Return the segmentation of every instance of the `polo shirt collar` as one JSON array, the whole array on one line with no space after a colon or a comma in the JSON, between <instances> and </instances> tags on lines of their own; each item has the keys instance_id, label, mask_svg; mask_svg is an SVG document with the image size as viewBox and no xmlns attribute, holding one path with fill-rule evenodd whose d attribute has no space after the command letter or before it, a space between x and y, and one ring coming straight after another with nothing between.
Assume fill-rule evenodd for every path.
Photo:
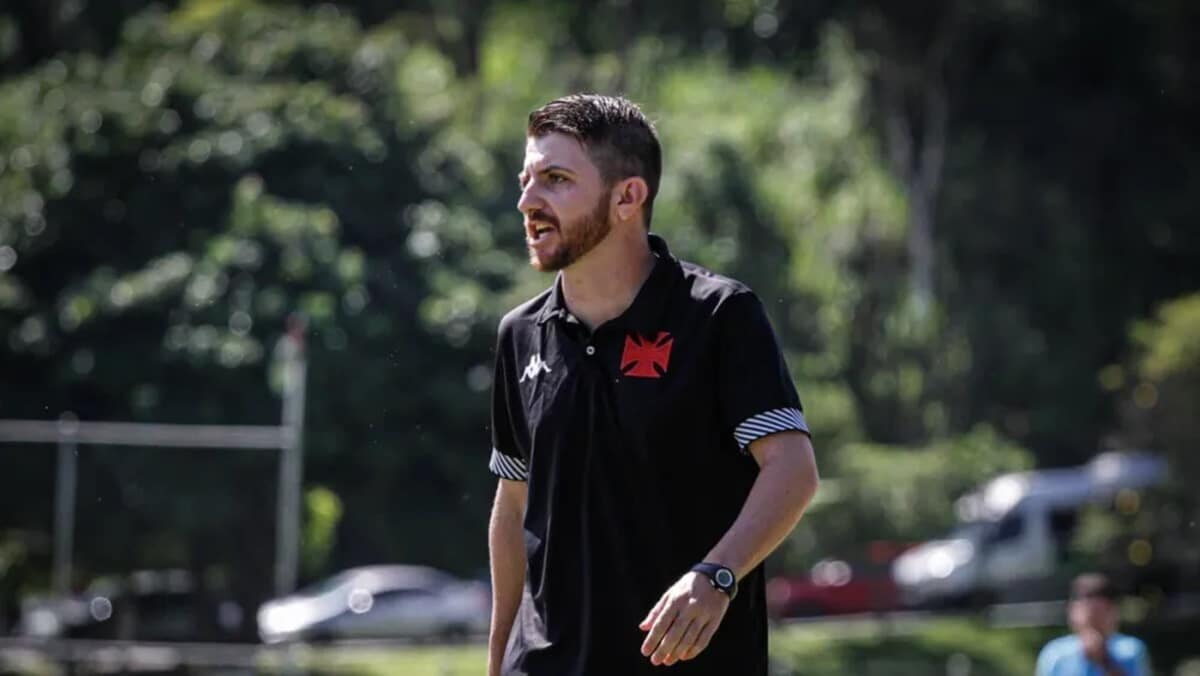
<instances>
[{"instance_id":1,"label":"polo shirt collar","mask_svg":"<svg viewBox=\"0 0 1200 676\"><path fill-rule=\"evenodd\" d=\"M564 294L562 288L563 274L560 270L557 274L549 297L537 317L538 324L543 324L552 318L564 321L574 321L575 319L570 313L565 302Z\"/></svg>"},{"instance_id":2,"label":"polo shirt collar","mask_svg":"<svg viewBox=\"0 0 1200 676\"><path fill-rule=\"evenodd\" d=\"M648 234L650 248L656 259L653 269L629 308L620 316L606 324L622 324L634 330L647 333L658 329L657 323L670 290L682 273L679 262L671 253L665 241L658 235ZM562 321L577 322L567 307L562 288L562 273L558 272L552 292L537 318L538 323L542 324L553 318Z\"/></svg>"}]
</instances>

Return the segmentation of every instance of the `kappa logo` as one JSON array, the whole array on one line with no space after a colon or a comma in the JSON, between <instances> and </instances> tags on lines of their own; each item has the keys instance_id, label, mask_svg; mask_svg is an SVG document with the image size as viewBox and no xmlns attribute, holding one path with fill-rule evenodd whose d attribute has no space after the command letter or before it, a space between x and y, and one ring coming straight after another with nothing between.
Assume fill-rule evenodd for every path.
<instances>
[{"instance_id":1,"label":"kappa logo","mask_svg":"<svg viewBox=\"0 0 1200 676\"><path fill-rule=\"evenodd\" d=\"M673 341L673 337L667 332L659 332L657 338L652 341L637 334L629 334L626 339L622 355L621 370L623 374L630 377L649 378L659 378L667 372Z\"/></svg>"},{"instance_id":2,"label":"kappa logo","mask_svg":"<svg viewBox=\"0 0 1200 676\"><path fill-rule=\"evenodd\" d=\"M528 380L534 379L542 373L550 373L551 370L546 362L542 360L540 353L534 353L531 357L518 382L522 383Z\"/></svg>"}]
</instances>

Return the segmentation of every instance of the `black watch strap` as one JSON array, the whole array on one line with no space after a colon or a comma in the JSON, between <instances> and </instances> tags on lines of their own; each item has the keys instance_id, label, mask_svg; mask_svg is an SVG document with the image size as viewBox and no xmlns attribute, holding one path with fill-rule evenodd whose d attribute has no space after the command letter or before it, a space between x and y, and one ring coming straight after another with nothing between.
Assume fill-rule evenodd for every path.
<instances>
[{"instance_id":1,"label":"black watch strap","mask_svg":"<svg viewBox=\"0 0 1200 676\"><path fill-rule=\"evenodd\" d=\"M736 576L730 568L715 563L703 562L693 566L691 570L705 575L716 589L728 595L731 600L737 595L738 583Z\"/></svg>"}]
</instances>

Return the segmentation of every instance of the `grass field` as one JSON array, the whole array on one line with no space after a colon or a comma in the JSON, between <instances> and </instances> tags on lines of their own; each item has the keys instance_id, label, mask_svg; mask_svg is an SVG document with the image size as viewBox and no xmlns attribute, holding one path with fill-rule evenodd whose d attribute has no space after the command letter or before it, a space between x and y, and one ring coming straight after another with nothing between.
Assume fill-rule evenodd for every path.
<instances>
[{"instance_id":1,"label":"grass field","mask_svg":"<svg viewBox=\"0 0 1200 676\"><path fill-rule=\"evenodd\" d=\"M1028 676L1033 673L1037 652L1046 640L1063 632L1057 628L995 628L980 620L966 617L915 621L885 621L848 624L796 625L775 629L770 640L774 676L892 676ZM408 648L403 650L314 651L306 666L321 674L351 674L355 676L479 676L484 674L485 651L482 645L455 647ZM1161 628L1145 628L1133 630L1150 644L1156 675L1200 676L1200 648L1195 647L1195 624L1187 623Z\"/></svg>"},{"instance_id":2,"label":"grass field","mask_svg":"<svg viewBox=\"0 0 1200 676\"><path fill-rule=\"evenodd\" d=\"M847 674L869 676L873 674L938 675L959 673L974 676L1003 676L1032 673L1037 648L1043 640L1046 630L996 630L970 620L954 619L922 622L918 626L875 622L851 626L800 625L776 629L771 638L772 660L778 675L798 674L828 676ZM316 651L301 656L301 664L321 674L352 674L356 676L379 676L399 674L418 676L478 676L484 673L485 647L473 646Z\"/></svg>"},{"instance_id":3,"label":"grass field","mask_svg":"<svg viewBox=\"0 0 1200 676\"><path fill-rule=\"evenodd\" d=\"M455 647L413 647L401 649L372 649L325 651L313 653L310 659L302 659L301 664L320 674L343 674L359 676L409 675L416 676L483 676L486 671L486 648L480 644Z\"/></svg>"},{"instance_id":4,"label":"grass field","mask_svg":"<svg viewBox=\"0 0 1200 676\"><path fill-rule=\"evenodd\" d=\"M1065 631L1060 628L997 628L978 618L959 617L938 619L899 616L881 620L791 625L774 629L771 638L772 676L1030 676L1037 652L1048 639ZM485 648L481 644L454 646L295 646L258 653L254 672L276 676L299 673L308 676L481 676L485 670ZM1155 672L1161 676L1200 676L1200 618L1131 627L1129 632L1144 639L1149 646ZM19 665L8 663L0 653L0 673L45 676L65 673L53 660L25 660ZM201 669L184 673L248 673L252 670L208 671ZM299 669L285 669L285 661Z\"/></svg>"}]
</instances>

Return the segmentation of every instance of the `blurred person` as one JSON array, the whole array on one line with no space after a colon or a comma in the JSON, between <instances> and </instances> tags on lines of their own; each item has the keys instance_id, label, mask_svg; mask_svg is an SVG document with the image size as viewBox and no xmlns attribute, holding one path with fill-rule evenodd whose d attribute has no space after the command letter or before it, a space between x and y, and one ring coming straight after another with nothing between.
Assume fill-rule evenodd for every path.
<instances>
[{"instance_id":1,"label":"blurred person","mask_svg":"<svg viewBox=\"0 0 1200 676\"><path fill-rule=\"evenodd\" d=\"M1073 581L1068 609L1068 621L1073 634L1050 641L1042 650L1037 661L1037 676L1150 676L1146 646L1138 639L1118 632L1117 593L1110 580L1102 574L1088 573L1079 576Z\"/></svg>"},{"instance_id":2,"label":"blurred person","mask_svg":"<svg viewBox=\"0 0 1200 676\"><path fill-rule=\"evenodd\" d=\"M661 664L682 675L767 675L767 622L762 562L793 528L817 489L818 473L801 404L762 304L748 287L672 256L664 240L648 231L660 179L661 153L657 132L638 107L625 99L590 94L561 97L529 115L519 203L531 266L557 275L552 287L506 314L499 326L492 408L493 448L489 468L500 478L488 532L494 597L488 661L489 676L637 675L655 673Z\"/></svg>"}]
</instances>

